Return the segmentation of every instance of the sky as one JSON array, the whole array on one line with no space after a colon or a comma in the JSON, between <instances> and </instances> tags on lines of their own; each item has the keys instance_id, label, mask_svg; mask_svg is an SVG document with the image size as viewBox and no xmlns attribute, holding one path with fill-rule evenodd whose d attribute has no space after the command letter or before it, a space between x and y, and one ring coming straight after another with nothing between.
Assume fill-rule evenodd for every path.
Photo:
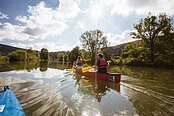
<instances>
[{"instance_id":1,"label":"sky","mask_svg":"<svg viewBox=\"0 0 174 116\"><path fill-rule=\"evenodd\" d=\"M27 49L30 48L40 51L43 48L47 48L50 52L57 51L63 51L72 50L76 45L81 46L80 37L85 31L99 29L103 31L107 37L110 44L108 45L113 46L132 41L134 41L130 36L130 32L134 31L134 24L138 23L140 19L146 17L149 12L157 16L160 13L165 13L170 16L174 16L174 0L0 0L0 43L13 46Z\"/></svg>"}]
</instances>

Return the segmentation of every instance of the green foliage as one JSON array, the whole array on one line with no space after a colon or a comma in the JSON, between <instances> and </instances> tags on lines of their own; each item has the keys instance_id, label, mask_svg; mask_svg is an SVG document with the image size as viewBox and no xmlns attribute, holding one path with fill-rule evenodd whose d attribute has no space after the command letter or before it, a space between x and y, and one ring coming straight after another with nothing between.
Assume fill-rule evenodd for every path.
<instances>
[{"instance_id":1,"label":"green foliage","mask_svg":"<svg viewBox=\"0 0 174 116\"><path fill-rule=\"evenodd\" d=\"M111 59L111 55L109 54L108 49L107 47L106 47L102 49L102 54L103 52L104 57L107 61Z\"/></svg>"},{"instance_id":2,"label":"green foliage","mask_svg":"<svg viewBox=\"0 0 174 116\"><path fill-rule=\"evenodd\" d=\"M83 48L86 50L90 53L91 63L94 64L95 62L95 56L96 50L97 52L99 48L101 48L106 47L108 43L107 38L101 30L89 30L91 31L87 31L81 35L80 40L82 43Z\"/></svg>"},{"instance_id":3,"label":"green foliage","mask_svg":"<svg viewBox=\"0 0 174 116\"><path fill-rule=\"evenodd\" d=\"M76 61L77 57L81 55L80 52L80 50L78 46L77 46L74 48L73 49L70 53L70 58L71 62L72 62Z\"/></svg>"},{"instance_id":4,"label":"green foliage","mask_svg":"<svg viewBox=\"0 0 174 116\"><path fill-rule=\"evenodd\" d=\"M48 61L40 61L39 65L41 73L42 72L43 72L47 71L48 67Z\"/></svg>"},{"instance_id":5,"label":"green foliage","mask_svg":"<svg viewBox=\"0 0 174 116\"><path fill-rule=\"evenodd\" d=\"M16 50L16 51L9 54L8 57L10 61L22 61L29 60L27 61L33 60L37 60L39 56L38 54L39 53L33 50L29 49L27 51L23 50Z\"/></svg>"},{"instance_id":6,"label":"green foliage","mask_svg":"<svg viewBox=\"0 0 174 116\"><path fill-rule=\"evenodd\" d=\"M81 52L80 53L82 57L83 61L83 63L90 64L91 64L91 62L90 53L83 49L79 51Z\"/></svg>"},{"instance_id":7,"label":"green foliage","mask_svg":"<svg viewBox=\"0 0 174 116\"><path fill-rule=\"evenodd\" d=\"M37 60L38 58L38 53L36 51L29 49L27 51L27 60Z\"/></svg>"},{"instance_id":8,"label":"green foliage","mask_svg":"<svg viewBox=\"0 0 174 116\"><path fill-rule=\"evenodd\" d=\"M159 16L154 16L149 13L149 15L145 18L140 20L140 22L134 26L136 32L131 33L132 37L138 39L142 39L144 43L145 46L142 47L146 47L146 50L149 50L148 55L149 57L150 55L150 60L152 64L153 64L157 63L161 56L165 59L167 59L167 57L165 56L173 55L173 51L172 53L173 49L174 51L173 47L174 43L173 36L173 31L171 20L172 19L166 16L168 15L164 14L160 14ZM138 52L134 51L134 55ZM173 63L173 58L171 60ZM142 48L140 51L143 50Z\"/></svg>"},{"instance_id":9,"label":"green foliage","mask_svg":"<svg viewBox=\"0 0 174 116\"><path fill-rule=\"evenodd\" d=\"M83 62L85 64L91 64L91 59L84 59Z\"/></svg>"},{"instance_id":10,"label":"green foliage","mask_svg":"<svg viewBox=\"0 0 174 116\"><path fill-rule=\"evenodd\" d=\"M31 61L33 62L29 61L10 61L9 64L11 68L11 69L16 70L27 70L29 72L34 69L37 69L38 65L39 66L37 61Z\"/></svg>"},{"instance_id":11,"label":"green foliage","mask_svg":"<svg viewBox=\"0 0 174 116\"><path fill-rule=\"evenodd\" d=\"M23 50L16 50L16 51L11 53L8 55L9 59L9 60L16 61L25 61L27 58L27 52Z\"/></svg>"},{"instance_id":12,"label":"green foliage","mask_svg":"<svg viewBox=\"0 0 174 116\"><path fill-rule=\"evenodd\" d=\"M123 48L122 53L122 64L131 65L139 65L144 64L150 62L149 53L150 50L146 47L145 46L144 42L142 40L138 40L140 41L137 41L129 43Z\"/></svg>"},{"instance_id":13,"label":"green foliage","mask_svg":"<svg viewBox=\"0 0 174 116\"><path fill-rule=\"evenodd\" d=\"M10 67L14 70L25 70L27 65L27 62L25 61L16 61L12 60L14 61L10 61Z\"/></svg>"},{"instance_id":14,"label":"green foliage","mask_svg":"<svg viewBox=\"0 0 174 116\"><path fill-rule=\"evenodd\" d=\"M130 57L130 58L138 60L140 59L141 60L147 60L148 59L147 55L148 57L149 50L144 46L144 42L142 41L134 41L136 42L129 43L126 45L122 51L122 58Z\"/></svg>"},{"instance_id":15,"label":"green foliage","mask_svg":"<svg viewBox=\"0 0 174 116\"><path fill-rule=\"evenodd\" d=\"M63 56L64 56L62 52L58 52L57 55L57 57L59 61L63 61Z\"/></svg>"},{"instance_id":16,"label":"green foliage","mask_svg":"<svg viewBox=\"0 0 174 116\"><path fill-rule=\"evenodd\" d=\"M59 61L63 61L64 63L64 61L69 62L70 56L70 52L69 51L65 52L67 51L61 51L57 53L57 57Z\"/></svg>"},{"instance_id":17,"label":"green foliage","mask_svg":"<svg viewBox=\"0 0 174 116\"><path fill-rule=\"evenodd\" d=\"M49 56L48 54L48 50L44 48L42 48L41 51L40 55L40 59L45 61L48 60Z\"/></svg>"},{"instance_id":18,"label":"green foliage","mask_svg":"<svg viewBox=\"0 0 174 116\"><path fill-rule=\"evenodd\" d=\"M8 62L8 57L4 56L0 56L0 64L4 64Z\"/></svg>"}]
</instances>

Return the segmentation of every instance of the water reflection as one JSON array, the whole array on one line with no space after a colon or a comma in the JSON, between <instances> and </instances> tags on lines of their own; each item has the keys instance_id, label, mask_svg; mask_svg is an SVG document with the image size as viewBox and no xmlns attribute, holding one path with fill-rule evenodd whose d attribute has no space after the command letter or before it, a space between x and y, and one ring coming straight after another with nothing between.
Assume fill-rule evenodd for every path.
<instances>
[{"instance_id":1,"label":"water reflection","mask_svg":"<svg viewBox=\"0 0 174 116\"><path fill-rule=\"evenodd\" d=\"M25 61L23 62L18 61L14 62L10 62L7 64L0 64L0 72L2 72L14 70L27 70L29 72L35 69L36 70L38 68L43 72L48 70L48 67L51 68L65 70L63 69L68 69L72 67L72 64L68 62L56 62L40 61Z\"/></svg>"},{"instance_id":2,"label":"water reflection","mask_svg":"<svg viewBox=\"0 0 174 116\"><path fill-rule=\"evenodd\" d=\"M121 91L125 91L124 92L120 92L125 96L127 96L129 100L133 103L135 108L136 108L137 113L144 116L148 115L152 116L163 115L173 115L174 113L174 86L174 80L173 78L174 72L173 70L161 69L157 69L142 67L110 67L110 72L115 71L120 72L123 74L121 83L122 87Z\"/></svg>"},{"instance_id":3,"label":"water reflection","mask_svg":"<svg viewBox=\"0 0 174 116\"><path fill-rule=\"evenodd\" d=\"M137 113L142 116L165 115L174 115L174 82L173 77L174 73L170 70L165 70L145 68L125 67L110 67L109 72L122 72L122 79L120 84L113 83L89 78L74 74L67 69L71 69L71 64L65 63L32 62L25 62L21 63L17 62L19 63L15 63L4 65L0 65L0 71L4 71L0 73L0 88L7 84L10 85L17 96L27 116L38 116L42 115L46 116L50 115L73 116L89 115L91 116L95 115L108 116L120 115L129 116L136 115Z\"/></svg>"},{"instance_id":4,"label":"water reflection","mask_svg":"<svg viewBox=\"0 0 174 116\"><path fill-rule=\"evenodd\" d=\"M80 75L75 75L75 79L76 81L75 86L78 86L78 91L82 92L82 93L90 95L97 99L99 103L101 100L102 96L106 95L106 92L109 92L111 89L117 92L120 92L120 84L112 83L113 82L108 82L100 80L95 80L94 78L94 80L90 78L85 77Z\"/></svg>"},{"instance_id":5,"label":"water reflection","mask_svg":"<svg viewBox=\"0 0 174 116\"><path fill-rule=\"evenodd\" d=\"M39 68L40 66L40 71L42 72L47 71L48 67L48 61L40 61Z\"/></svg>"},{"instance_id":6,"label":"water reflection","mask_svg":"<svg viewBox=\"0 0 174 116\"><path fill-rule=\"evenodd\" d=\"M30 71L34 69L37 69L38 67L38 62L36 61L31 61L33 62L28 61L27 63L27 61L23 62L18 61L16 62L11 62L7 65L9 65L10 68L11 66L11 70L25 70Z\"/></svg>"}]
</instances>

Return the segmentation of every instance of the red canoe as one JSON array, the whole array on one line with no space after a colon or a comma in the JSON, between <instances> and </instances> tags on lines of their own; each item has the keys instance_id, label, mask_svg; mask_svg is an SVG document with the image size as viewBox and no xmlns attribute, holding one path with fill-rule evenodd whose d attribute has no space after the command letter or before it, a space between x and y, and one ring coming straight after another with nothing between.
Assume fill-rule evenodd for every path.
<instances>
[{"instance_id":1,"label":"red canoe","mask_svg":"<svg viewBox=\"0 0 174 116\"><path fill-rule=\"evenodd\" d=\"M90 78L95 78L107 81L116 83L120 83L121 78L121 74L117 73L109 73L105 74L94 72L88 72L90 71L86 72L83 73L81 68L74 67L75 71L74 69L75 73L77 73Z\"/></svg>"}]
</instances>

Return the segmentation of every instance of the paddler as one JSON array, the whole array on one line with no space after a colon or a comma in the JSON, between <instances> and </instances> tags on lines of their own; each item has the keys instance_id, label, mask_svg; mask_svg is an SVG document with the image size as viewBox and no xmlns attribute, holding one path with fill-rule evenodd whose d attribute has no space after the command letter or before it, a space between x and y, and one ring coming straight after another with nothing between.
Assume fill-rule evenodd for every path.
<instances>
[{"instance_id":1,"label":"paddler","mask_svg":"<svg viewBox=\"0 0 174 116\"><path fill-rule=\"evenodd\" d=\"M76 66L78 67L82 67L83 65L83 61L81 57L82 56L78 56L77 60L76 61Z\"/></svg>"},{"instance_id":2,"label":"paddler","mask_svg":"<svg viewBox=\"0 0 174 116\"><path fill-rule=\"evenodd\" d=\"M99 53L97 56L98 61L97 59L98 74L99 73L107 73L107 65L108 65L106 60L103 58L103 54Z\"/></svg>"}]
</instances>

